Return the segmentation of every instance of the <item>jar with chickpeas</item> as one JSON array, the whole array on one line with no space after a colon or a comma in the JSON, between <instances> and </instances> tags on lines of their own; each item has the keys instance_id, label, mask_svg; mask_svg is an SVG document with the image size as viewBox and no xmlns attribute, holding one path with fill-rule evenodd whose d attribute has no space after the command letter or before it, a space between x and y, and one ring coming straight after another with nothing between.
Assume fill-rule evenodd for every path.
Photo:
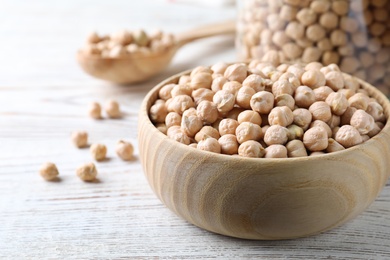
<instances>
[{"instance_id":1,"label":"jar with chickpeas","mask_svg":"<svg viewBox=\"0 0 390 260\"><path fill-rule=\"evenodd\" d=\"M333 63L338 65L342 71L351 74L369 82L390 97L390 0L237 0L239 11L236 43L239 53L239 58L243 60L258 59L270 60L276 63L290 61L307 63L314 62L322 62L325 66Z\"/></svg>"}]
</instances>

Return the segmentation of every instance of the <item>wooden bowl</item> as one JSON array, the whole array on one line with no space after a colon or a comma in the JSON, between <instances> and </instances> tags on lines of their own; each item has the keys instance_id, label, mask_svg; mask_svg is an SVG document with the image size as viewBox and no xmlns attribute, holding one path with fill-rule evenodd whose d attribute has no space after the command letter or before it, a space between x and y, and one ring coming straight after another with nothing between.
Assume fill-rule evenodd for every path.
<instances>
[{"instance_id":1,"label":"wooden bowl","mask_svg":"<svg viewBox=\"0 0 390 260\"><path fill-rule=\"evenodd\" d=\"M197 150L172 140L162 133L153 125L148 116L149 109L157 98L159 89L167 83L177 83L179 76L190 73L187 71L169 78L158 85L147 94L140 109L138 134L140 157L148 181L155 193L166 206L178 215L193 224L209 231L238 238L266 240L288 239L308 236L332 229L354 218L368 207L377 197L390 175L390 124L388 120L383 130L377 135L364 143L345 150L313 157L277 159L257 159L236 157ZM390 103L384 95L367 83L359 81L364 87L383 107L387 120L390 114Z\"/></svg>"}]
</instances>

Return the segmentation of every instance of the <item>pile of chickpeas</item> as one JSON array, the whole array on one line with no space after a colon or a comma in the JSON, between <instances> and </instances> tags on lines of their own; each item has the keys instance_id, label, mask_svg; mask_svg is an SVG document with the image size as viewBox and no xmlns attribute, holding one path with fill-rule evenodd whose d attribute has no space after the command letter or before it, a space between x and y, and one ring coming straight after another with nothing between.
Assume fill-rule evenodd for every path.
<instances>
[{"instance_id":1,"label":"pile of chickpeas","mask_svg":"<svg viewBox=\"0 0 390 260\"><path fill-rule=\"evenodd\" d=\"M163 52L173 46L174 42L174 36L169 33L165 33L161 31L156 31L148 35L144 30L130 31L124 30L108 36L100 36L95 32L91 33L87 38L87 43L82 50L85 54L99 56L107 58L115 58L128 57L132 55L150 55Z\"/></svg>"},{"instance_id":2,"label":"pile of chickpeas","mask_svg":"<svg viewBox=\"0 0 390 260\"><path fill-rule=\"evenodd\" d=\"M209 67L198 66L188 75L181 76L176 83L167 84L159 90L158 98L150 108L149 115L151 120L159 130L172 139L200 150L231 155L258 158L280 158L310 156L339 151L359 144L371 138L381 131L386 121L382 106L368 94L355 77L341 73L336 63L325 66L317 62L310 63L305 66L297 64L290 65L285 63L275 66L270 63L253 60L250 64L238 63L229 65L222 62Z\"/></svg>"},{"instance_id":3,"label":"pile of chickpeas","mask_svg":"<svg viewBox=\"0 0 390 260\"><path fill-rule=\"evenodd\" d=\"M279 62L299 60L305 63L319 61L326 65L334 63L339 65L342 71L358 77L369 82L386 94L390 95L390 0L241 0L242 10L239 16L237 43L241 59L261 58L265 55L271 56Z\"/></svg>"}]
</instances>

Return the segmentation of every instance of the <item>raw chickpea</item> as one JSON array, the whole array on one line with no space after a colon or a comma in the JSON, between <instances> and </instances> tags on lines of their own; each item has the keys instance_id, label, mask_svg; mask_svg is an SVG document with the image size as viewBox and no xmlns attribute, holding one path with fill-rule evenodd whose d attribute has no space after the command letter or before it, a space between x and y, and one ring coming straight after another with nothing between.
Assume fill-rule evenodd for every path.
<instances>
[{"instance_id":1,"label":"raw chickpea","mask_svg":"<svg viewBox=\"0 0 390 260\"><path fill-rule=\"evenodd\" d=\"M297 13L297 8L292 6L287 5L283 5L281 8L280 12L280 16L283 20L288 21L293 21Z\"/></svg>"},{"instance_id":2,"label":"raw chickpea","mask_svg":"<svg viewBox=\"0 0 390 260\"><path fill-rule=\"evenodd\" d=\"M231 81L237 81L241 83L244 81L247 76L247 66L243 64L234 64L227 67L224 73L224 77Z\"/></svg>"},{"instance_id":3,"label":"raw chickpea","mask_svg":"<svg viewBox=\"0 0 390 260\"><path fill-rule=\"evenodd\" d=\"M219 62L217 63L212 66L211 65L211 70L212 70L214 74L224 74L224 73L226 69L229 65L227 63L221 62Z\"/></svg>"},{"instance_id":4,"label":"raw chickpea","mask_svg":"<svg viewBox=\"0 0 390 260\"><path fill-rule=\"evenodd\" d=\"M71 140L74 145L79 148L83 148L87 146L88 144L88 133L84 131L73 131L71 135Z\"/></svg>"},{"instance_id":5,"label":"raw chickpea","mask_svg":"<svg viewBox=\"0 0 390 260\"><path fill-rule=\"evenodd\" d=\"M370 136L366 135L361 135L362 139L362 142L365 142L369 140L370 138Z\"/></svg>"},{"instance_id":6,"label":"raw chickpea","mask_svg":"<svg viewBox=\"0 0 390 260\"><path fill-rule=\"evenodd\" d=\"M343 125L349 125L350 123L350 121L353 115L357 110L357 108L353 107L348 107L345 112L341 115L340 120L341 118L340 124Z\"/></svg>"},{"instance_id":7,"label":"raw chickpea","mask_svg":"<svg viewBox=\"0 0 390 260\"><path fill-rule=\"evenodd\" d=\"M311 46L306 48L305 48L302 55L302 61L306 63L309 62L317 61L321 58L322 52L318 47Z\"/></svg>"},{"instance_id":8,"label":"raw chickpea","mask_svg":"<svg viewBox=\"0 0 390 260\"><path fill-rule=\"evenodd\" d=\"M325 51L330 51L334 48L333 47L331 43L329 38L323 38L323 39L317 42L317 46L319 49L320 50L324 52Z\"/></svg>"},{"instance_id":9,"label":"raw chickpea","mask_svg":"<svg viewBox=\"0 0 390 260\"><path fill-rule=\"evenodd\" d=\"M211 124L215 122L218 118L219 115L217 107L213 102L208 101L204 100L205 101L200 102L198 106L197 107L197 114L202 121L206 124Z\"/></svg>"},{"instance_id":10,"label":"raw chickpea","mask_svg":"<svg viewBox=\"0 0 390 260\"><path fill-rule=\"evenodd\" d=\"M379 103L375 101L371 101L370 103L369 101L366 111L369 114L373 117L375 121L385 121L385 118L383 108Z\"/></svg>"},{"instance_id":11,"label":"raw chickpea","mask_svg":"<svg viewBox=\"0 0 390 260\"><path fill-rule=\"evenodd\" d=\"M226 113L221 114L220 112L220 117L221 115L226 118L230 118L236 120L238 119L238 115L242 112L246 110L240 107L235 107L227 113Z\"/></svg>"},{"instance_id":12,"label":"raw chickpea","mask_svg":"<svg viewBox=\"0 0 390 260\"><path fill-rule=\"evenodd\" d=\"M283 52L285 56L289 59L295 59L301 56L303 52L303 50L300 46L295 43L291 42L284 44L282 47Z\"/></svg>"},{"instance_id":13,"label":"raw chickpea","mask_svg":"<svg viewBox=\"0 0 390 260\"><path fill-rule=\"evenodd\" d=\"M164 86L159 90L159 98L165 100L165 101L171 98L172 98L171 93L172 89L177 85L175 84L168 84Z\"/></svg>"},{"instance_id":14,"label":"raw chickpea","mask_svg":"<svg viewBox=\"0 0 390 260\"><path fill-rule=\"evenodd\" d=\"M348 99L348 102L350 107L354 107L357 109L359 109L366 110L368 106L369 101L370 102L369 98L366 94L362 93L357 93Z\"/></svg>"},{"instance_id":15,"label":"raw chickpea","mask_svg":"<svg viewBox=\"0 0 390 260\"><path fill-rule=\"evenodd\" d=\"M339 22L338 17L336 14L330 11L325 13L324 13L320 16L319 21L319 23L323 28L328 29L333 29L337 28Z\"/></svg>"},{"instance_id":16,"label":"raw chickpea","mask_svg":"<svg viewBox=\"0 0 390 260\"><path fill-rule=\"evenodd\" d=\"M301 78L305 71L300 65L294 64L296 65L290 65L287 70L287 72L294 74L298 79L302 79Z\"/></svg>"},{"instance_id":17,"label":"raw chickpea","mask_svg":"<svg viewBox=\"0 0 390 260\"><path fill-rule=\"evenodd\" d=\"M108 102L107 100L105 107L105 111L108 116L108 117L113 118L119 118L121 117L121 113L118 102L117 102L114 100L109 100Z\"/></svg>"},{"instance_id":18,"label":"raw chickpea","mask_svg":"<svg viewBox=\"0 0 390 260\"><path fill-rule=\"evenodd\" d=\"M326 31L321 25L317 24L313 24L313 25L308 26L306 30L306 37L310 40L314 42L317 42L324 38L326 35ZM328 20L327 22L329 22Z\"/></svg>"},{"instance_id":19,"label":"raw chickpea","mask_svg":"<svg viewBox=\"0 0 390 260\"><path fill-rule=\"evenodd\" d=\"M332 130L332 138L336 138L335 137L337 133L340 128L338 125L336 128L335 126Z\"/></svg>"},{"instance_id":20,"label":"raw chickpea","mask_svg":"<svg viewBox=\"0 0 390 260\"><path fill-rule=\"evenodd\" d=\"M340 126L341 118L342 117L332 114L332 116L330 120L326 122L332 130L335 126L336 127Z\"/></svg>"},{"instance_id":21,"label":"raw chickpea","mask_svg":"<svg viewBox=\"0 0 390 260\"><path fill-rule=\"evenodd\" d=\"M333 30L330 35L330 40L333 46L337 47L338 46L343 46L347 44L348 42L348 38L347 34L343 31L339 29L335 29L337 30Z\"/></svg>"},{"instance_id":22,"label":"raw chickpea","mask_svg":"<svg viewBox=\"0 0 390 260\"><path fill-rule=\"evenodd\" d=\"M88 163L81 166L76 169L76 175L82 180L88 182L94 181L95 180L98 173L96 168L94 164L92 163Z\"/></svg>"},{"instance_id":23,"label":"raw chickpea","mask_svg":"<svg viewBox=\"0 0 390 260\"><path fill-rule=\"evenodd\" d=\"M359 109L352 115L350 122L351 126L355 127L359 132L362 135L364 135L373 130L375 123L374 118L363 110Z\"/></svg>"},{"instance_id":24,"label":"raw chickpea","mask_svg":"<svg viewBox=\"0 0 390 260\"><path fill-rule=\"evenodd\" d=\"M338 53L334 51L325 51L322 56L322 63L325 65L327 65L335 63L339 63L340 57Z\"/></svg>"},{"instance_id":25,"label":"raw chickpea","mask_svg":"<svg viewBox=\"0 0 390 260\"><path fill-rule=\"evenodd\" d=\"M326 102L322 101L315 101L309 108L309 110L312 114L313 119L316 120L321 120L325 122L329 120L331 117L331 111L330 107Z\"/></svg>"},{"instance_id":26,"label":"raw chickpea","mask_svg":"<svg viewBox=\"0 0 390 260\"><path fill-rule=\"evenodd\" d=\"M287 94L280 94L282 95L278 95L275 99L275 106L279 107L283 106L287 106L288 107L292 110L293 110L295 105L295 101L293 97L291 95Z\"/></svg>"},{"instance_id":27,"label":"raw chickpea","mask_svg":"<svg viewBox=\"0 0 390 260\"><path fill-rule=\"evenodd\" d=\"M327 97L328 97L330 93L333 93L333 91L330 87L326 86L322 86L322 87L317 88L313 90L316 102L317 101L325 101Z\"/></svg>"},{"instance_id":28,"label":"raw chickpea","mask_svg":"<svg viewBox=\"0 0 390 260\"><path fill-rule=\"evenodd\" d=\"M192 78L194 78L196 74L200 73L204 73L211 74L214 72L209 68L204 66L199 66L195 68L191 71L190 76Z\"/></svg>"},{"instance_id":29,"label":"raw chickpea","mask_svg":"<svg viewBox=\"0 0 390 260\"><path fill-rule=\"evenodd\" d=\"M48 162L41 165L39 172L42 178L43 178L47 181L53 181L57 179L59 174L58 170L55 164L50 162Z\"/></svg>"},{"instance_id":30,"label":"raw chickpea","mask_svg":"<svg viewBox=\"0 0 390 260\"><path fill-rule=\"evenodd\" d=\"M222 136L226 134L235 134L236 130L236 129L239 125L238 121L233 119L227 118L223 119L222 119L219 124L219 127L218 127L220 135Z\"/></svg>"},{"instance_id":31,"label":"raw chickpea","mask_svg":"<svg viewBox=\"0 0 390 260\"><path fill-rule=\"evenodd\" d=\"M370 137L372 137L376 135L381 131L381 127L376 123L375 122L373 129L369 132L366 134Z\"/></svg>"},{"instance_id":32,"label":"raw chickpea","mask_svg":"<svg viewBox=\"0 0 390 260\"><path fill-rule=\"evenodd\" d=\"M214 92L218 92L216 91L222 90L223 85L227 82L229 81L225 78L226 77L220 76L213 79L211 86L211 90Z\"/></svg>"},{"instance_id":33,"label":"raw chickpea","mask_svg":"<svg viewBox=\"0 0 390 260\"><path fill-rule=\"evenodd\" d=\"M158 130L162 133L166 135L167 133L167 129L168 129L165 123L158 123L155 125Z\"/></svg>"},{"instance_id":34,"label":"raw chickpea","mask_svg":"<svg viewBox=\"0 0 390 260\"><path fill-rule=\"evenodd\" d=\"M254 124L261 125L262 121L261 116L257 112L250 110L246 110L242 112L238 115L238 116L237 120L239 124L242 124L244 122L249 122Z\"/></svg>"},{"instance_id":35,"label":"raw chickpea","mask_svg":"<svg viewBox=\"0 0 390 260\"><path fill-rule=\"evenodd\" d=\"M175 112L169 112L166 117L165 119L165 123L167 127L168 128L169 128L174 125L179 126L181 125L181 121L182 119L181 115Z\"/></svg>"},{"instance_id":36,"label":"raw chickpea","mask_svg":"<svg viewBox=\"0 0 390 260\"><path fill-rule=\"evenodd\" d=\"M214 92L212 90L204 88L199 88L201 89L194 90L191 95L194 100L196 105L199 105L200 102L205 100L209 101L213 101Z\"/></svg>"},{"instance_id":37,"label":"raw chickpea","mask_svg":"<svg viewBox=\"0 0 390 260\"><path fill-rule=\"evenodd\" d=\"M123 140L119 140L116 146L116 153L122 160L127 161L132 160L133 158L134 149L133 145L129 142Z\"/></svg>"},{"instance_id":38,"label":"raw chickpea","mask_svg":"<svg viewBox=\"0 0 390 260\"><path fill-rule=\"evenodd\" d=\"M345 89L349 89L355 92L359 89L360 85L356 78L353 77L349 75L344 75L344 87Z\"/></svg>"},{"instance_id":39,"label":"raw chickpea","mask_svg":"<svg viewBox=\"0 0 390 260\"><path fill-rule=\"evenodd\" d=\"M358 70L359 65L359 61L357 58L350 56L346 57L344 57L341 62L340 66L341 70L345 72L346 73L353 73Z\"/></svg>"},{"instance_id":40,"label":"raw chickpea","mask_svg":"<svg viewBox=\"0 0 390 260\"><path fill-rule=\"evenodd\" d=\"M349 10L349 3L348 1L340 0L333 0L335 1L331 1L331 7L332 11L336 13L337 15L342 16L348 14Z\"/></svg>"},{"instance_id":41,"label":"raw chickpea","mask_svg":"<svg viewBox=\"0 0 390 260\"><path fill-rule=\"evenodd\" d=\"M238 148L239 144L238 144L236 136L232 134L226 134L219 138L218 141L221 147L221 153L224 154L232 155L238 153Z\"/></svg>"},{"instance_id":42,"label":"raw chickpea","mask_svg":"<svg viewBox=\"0 0 390 260\"><path fill-rule=\"evenodd\" d=\"M103 144L92 144L90 148L90 152L93 158L97 161L102 161L106 158L107 150L106 146Z\"/></svg>"},{"instance_id":43,"label":"raw chickpea","mask_svg":"<svg viewBox=\"0 0 390 260\"><path fill-rule=\"evenodd\" d=\"M168 111L165 105L165 102L159 102L161 103L157 103L151 106L149 113L151 121L154 123L164 123L165 121L165 119L168 113Z\"/></svg>"},{"instance_id":44,"label":"raw chickpea","mask_svg":"<svg viewBox=\"0 0 390 260\"><path fill-rule=\"evenodd\" d=\"M311 123L309 127L312 128L318 127L321 128L325 130L329 138L330 137L332 136L332 130L328 124L323 121L320 120L316 120L312 122Z\"/></svg>"},{"instance_id":45,"label":"raw chickpea","mask_svg":"<svg viewBox=\"0 0 390 260\"><path fill-rule=\"evenodd\" d=\"M335 136L335 140L343 146L343 147L348 148L358 144L362 143L362 138L358 130L354 127L350 125L343 125L337 132Z\"/></svg>"},{"instance_id":46,"label":"raw chickpea","mask_svg":"<svg viewBox=\"0 0 390 260\"><path fill-rule=\"evenodd\" d=\"M264 91L265 89L265 84L264 79L260 76L256 74L251 74L243 81L242 86L245 87L249 87L255 90L255 92Z\"/></svg>"},{"instance_id":47,"label":"raw chickpea","mask_svg":"<svg viewBox=\"0 0 390 260\"><path fill-rule=\"evenodd\" d=\"M285 44L291 41L291 40L286 34L284 31L278 31L273 34L272 39L273 42L276 46L281 47Z\"/></svg>"},{"instance_id":48,"label":"raw chickpea","mask_svg":"<svg viewBox=\"0 0 390 260\"><path fill-rule=\"evenodd\" d=\"M310 9L314 11L316 13L324 13L330 9L330 1L316 0L315 0L310 3Z\"/></svg>"},{"instance_id":49,"label":"raw chickpea","mask_svg":"<svg viewBox=\"0 0 390 260\"><path fill-rule=\"evenodd\" d=\"M198 142L199 142L205 138L207 137L211 137L217 139L221 138L219 133L218 130L210 126L203 126L195 136L194 139Z\"/></svg>"},{"instance_id":50,"label":"raw chickpea","mask_svg":"<svg viewBox=\"0 0 390 260\"><path fill-rule=\"evenodd\" d=\"M187 115L183 114L181 124L181 128L184 133L189 137L194 137L197 132L202 128L203 124L203 122L201 118L196 115Z\"/></svg>"},{"instance_id":51,"label":"raw chickpea","mask_svg":"<svg viewBox=\"0 0 390 260\"><path fill-rule=\"evenodd\" d=\"M213 80L210 73L204 72L200 72L198 73L197 73L191 77L191 81L190 85L193 90L195 90L201 88L205 88L210 89Z\"/></svg>"},{"instance_id":52,"label":"raw chickpea","mask_svg":"<svg viewBox=\"0 0 390 260\"><path fill-rule=\"evenodd\" d=\"M301 24L305 26L308 26L312 24L317 20L317 16L315 12L312 10L308 8L303 8L298 12L296 17L297 19L300 23Z\"/></svg>"},{"instance_id":53,"label":"raw chickpea","mask_svg":"<svg viewBox=\"0 0 390 260\"><path fill-rule=\"evenodd\" d=\"M186 85L176 85L171 91L171 97L174 97L180 95L186 95L191 96L192 92L192 88L190 86Z\"/></svg>"},{"instance_id":54,"label":"raw chickpea","mask_svg":"<svg viewBox=\"0 0 390 260\"><path fill-rule=\"evenodd\" d=\"M308 129L304 134L303 138L303 142L306 148L312 152L321 151L327 148L328 146L328 135L326 131L323 128L319 127L315 127Z\"/></svg>"},{"instance_id":55,"label":"raw chickpea","mask_svg":"<svg viewBox=\"0 0 390 260\"><path fill-rule=\"evenodd\" d=\"M287 136L288 134L288 140L301 139L302 139L304 132L303 128L300 127L294 124L288 126L287 130L288 130Z\"/></svg>"},{"instance_id":56,"label":"raw chickpea","mask_svg":"<svg viewBox=\"0 0 390 260\"><path fill-rule=\"evenodd\" d=\"M242 86L238 91L236 97L236 103L241 107L246 109L250 109L251 108L250 103L251 98L256 92L254 89L248 86Z\"/></svg>"},{"instance_id":57,"label":"raw chickpea","mask_svg":"<svg viewBox=\"0 0 390 260\"><path fill-rule=\"evenodd\" d=\"M329 138L328 141L328 148L327 146L326 150L328 153L339 151L345 150L345 149L342 145L332 138Z\"/></svg>"},{"instance_id":58,"label":"raw chickpea","mask_svg":"<svg viewBox=\"0 0 390 260\"><path fill-rule=\"evenodd\" d=\"M217 139L210 137L208 137L198 142L197 147L197 149L210 152L217 153L221 153L221 147Z\"/></svg>"},{"instance_id":59,"label":"raw chickpea","mask_svg":"<svg viewBox=\"0 0 390 260\"><path fill-rule=\"evenodd\" d=\"M100 104L96 102L92 102L89 106L88 113L90 117L96 119L100 119L102 118L101 113L101 108Z\"/></svg>"},{"instance_id":60,"label":"raw chickpea","mask_svg":"<svg viewBox=\"0 0 390 260\"><path fill-rule=\"evenodd\" d=\"M354 90L348 89L341 89L336 92L343 94L346 98L347 100L357 92L352 91Z\"/></svg>"},{"instance_id":61,"label":"raw chickpea","mask_svg":"<svg viewBox=\"0 0 390 260\"><path fill-rule=\"evenodd\" d=\"M298 77L294 74L290 72L285 72L280 76L279 80L286 80L292 84L293 90L293 91L297 90L295 89L301 85L301 83Z\"/></svg>"},{"instance_id":62,"label":"raw chickpea","mask_svg":"<svg viewBox=\"0 0 390 260\"><path fill-rule=\"evenodd\" d=\"M272 87L272 92L275 97L283 94L287 94L292 95L294 92L294 86L287 80L284 79L275 81Z\"/></svg>"},{"instance_id":63,"label":"raw chickpea","mask_svg":"<svg viewBox=\"0 0 390 260\"><path fill-rule=\"evenodd\" d=\"M187 95L179 95L177 96L172 98L171 102L168 105L168 112L175 112L181 115L186 110L191 107L194 107L195 105L195 104L191 97Z\"/></svg>"},{"instance_id":64,"label":"raw chickpea","mask_svg":"<svg viewBox=\"0 0 390 260\"><path fill-rule=\"evenodd\" d=\"M295 99L295 103L298 107L305 108L309 108L316 100L315 94L313 90L309 87L305 86L300 86L296 89L294 97Z\"/></svg>"},{"instance_id":65,"label":"raw chickpea","mask_svg":"<svg viewBox=\"0 0 390 260\"><path fill-rule=\"evenodd\" d=\"M285 146L284 145L276 144L275 145L271 145L265 148L265 153L264 158L287 158L287 150Z\"/></svg>"},{"instance_id":66,"label":"raw chickpea","mask_svg":"<svg viewBox=\"0 0 390 260\"><path fill-rule=\"evenodd\" d=\"M98 47L99 45L86 44L88 45L84 46L82 50L84 54L89 55L102 55L107 52L106 50Z\"/></svg>"},{"instance_id":67,"label":"raw chickpea","mask_svg":"<svg viewBox=\"0 0 390 260\"><path fill-rule=\"evenodd\" d=\"M238 149L238 153L240 156L254 158L262 158L265 154L265 150L262 145L258 142L256 141L250 140L241 144Z\"/></svg>"},{"instance_id":68,"label":"raw chickpea","mask_svg":"<svg viewBox=\"0 0 390 260\"><path fill-rule=\"evenodd\" d=\"M261 127L259 125L248 122L244 122L237 126L235 133L238 143L241 144L246 141L251 140L259 141L261 139L262 135Z\"/></svg>"},{"instance_id":69,"label":"raw chickpea","mask_svg":"<svg viewBox=\"0 0 390 260\"><path fill-rule=\"evenodd\" d=\"M329 94L325 101L330 107L333 114L340 116L345 112L349 105L347 98L344 95L344 94L336 92L334 92Z\"/></svg>"},{"instance_id":70,"label":"raw chickpea","mask_svg":"<svg viewBox=\"0 0 390 260\"><path fill-rule=\"evenodd\" d=\"M325 76L326 81L326 85L333 89L332 90L336 91L343 88L344 86L344 79L340 71L329 71Z\"/></svg>"},{"instance_id":71,"label":"raw chickpea","mask_svg":"<svg viewBox=\"0 0 390 260\"><path fill-rule=\"evenodd\" d=\"M312 115L309 110L302 108L298 108L293 111L293 115L294 117L293 122L294 124L299 126L304 129L307 129L312 121Z\"/></svg>"},{"instance_id":72,"label":"raw chickpea","mask_svg":"<svg viewBox=\"0 0 390 260\"><path fill-rule=\"evenodd\" d=\"M228 112L232 109L233 109L235 102L235 95L228 91L224 90L218 90L213 97L213 101L217 106L218 111L222 113L224 113Z\"/></svg>"},{"instance_id":73,"label":"raw chickpea","mask_svg":"<svg viewBox=\"0 0 390 260\"><path fill-rule=\"evenodd\" d=\"M293 22L288 23L286 27L285 32L289 37L296 40L301 39L303 38L305 31L305 26L302 24L295 21L291 21Z\"/></svg>"},{"instance_id":74,"label":"raw chickpea","mask_svg":"<svg viewBox=\"0 0 390 260\"><path fill-rule=\"evenodd\" d=\"M183 75L181 76L180 77L178 83L178 85L183 85L190 84L191 80L191 77L188 75Z\"/></svg>"},{"instance_id":75,"label":"raw chickpea","mask_svg":"<svg viewBox=\"0 0 390 260\"><path fill-rule=\"evenodd\" d=\"M274 96L272 93L265 91L261 91L253 95L250 101L250 105L253 111L255 111L261 114L267 114L272 110L274 103Z\"/></svg>"},{"instance_id":76,"label":"raw chickpea","mask_svg":"<svg viewBox=\"0 0 390 260\"><path fill-rule=\"evenodd\" d=\"M119 58L123 57L127 55L127 51L126 50L123 46L119 45L117 45L113 47L108 51L108 57L113 58Z\"/></svg>"},{"instance_id":77,"label":"raw chickpea","mask_svg":"<svg viewBox=\"0 0 390 260\"><path fill-rule=\"evenodd\" d=\"M292 113L291 109L286 106L281 106L283 107L274 107L270 112L268 117L268 121L271 126L274 125L287 126L289 125L293 122L294 118L293 111Z\"/></svg>"},{"instance_id":78,"label":"raw chickpea","mask_svg":"<svg viewBox=\"0 0 390 260\"><path fill-rule=\"evenodd\" d=\"M288 157L302 157L307 156L307 152L305 147L302 141L300 140L290 140L286 145L287 153Z\"/></svg>"},{"instance_id":79,"label":"raw chickpea","mask_svg":"<svg viewBox=\"0 0 390 260\"><path fill-rule=\"evenodd\" d=\"M313 89L317 88L318 87L324 86L326 82L325 76L318 70L314 69L310 69L303 73L301 80L302 84L303 84Z\"/></svg>"},{"instance_id":80,"label":"raw chickpea","mask_svg":"<svg viewBox=\"0 0 390 260\"><path fill-rule=\"evenodd\" d=\"M191 143L191 142L188 136L181 130L180 126L173 126L167 129L167 135L169 138L181 143L188 145Z\"/></svg>"},{"instance_id":81,"label":"raw chickpea","mask_svg":"<svg viewBox=\"0 0 390 260\"><path fill-rule=\"evenodd\" d=\"M274 144L284 144L287 142L288 138L288 129L282 126L276 125L271 125L267 130L264 136L264 141L268 146Z\"/></svg>"},{"instance_id":82,"label":"raw chickpea","mask_svg":"<svg viewBox=\"0 0 390 260\"><path fill-rule=\"evenodd\" d=\"M222 90L224 90L228 91L233 94L236 95L238 91L242 86L242 84L236 81L231 81L227 82L223 85Z\"/></svg>"}]
</instances>

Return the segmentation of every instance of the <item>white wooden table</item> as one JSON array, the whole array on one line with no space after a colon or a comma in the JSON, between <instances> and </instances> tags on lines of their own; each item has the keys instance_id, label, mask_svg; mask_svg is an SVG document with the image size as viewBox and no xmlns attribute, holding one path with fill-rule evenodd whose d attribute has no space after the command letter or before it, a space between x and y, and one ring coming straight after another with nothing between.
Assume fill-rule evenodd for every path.
<instances>
[{"instance_id":1,"label":"white wooden table","mask_svg":"<svg viewBox=\"0 0 390 260\"><path fill-rule=\"evenodd\" d=\"M360 216L343 226L327 233L304 239L284 241L248 241L226 237L210 233L189 224L166 209L155 196L144 178L140 161L124 162L118 159L113 152L117 140L123 138L137 144L137 112L143 97L157 82L177 72L203 64L211 64L219 60L230 61L236 60L232 38L220 37L201 41L189 45L180 51L169 68L162 74L145 83L129 87L117 86L91 78L80 70L75 61L75 53L89 31L94 30L105 33L127 28L144 28L149 30L163 26L165 31L178 32L206 23L235 17L235 8L216 9L175 4L160 0L128 1L122 0L100 1L25 1L1 0L0 6L0 259L192 259L259 259L390 259L390 186L385 187L379 198ZM97 163L100 183L84 183L75 176L75 167L91 160L88 150L76 150L69 141L69 132L79 129L89 131L91 142L102 142L108 146L110 161ZM118 99L126 116L122 120L93 121L86 116L87 104L92 101L103 102L109 98ZM60 171L61 181L53 183L44 182L38 174L39 166L46 161L55 161Z\"/></svg>"}]
</instances>

